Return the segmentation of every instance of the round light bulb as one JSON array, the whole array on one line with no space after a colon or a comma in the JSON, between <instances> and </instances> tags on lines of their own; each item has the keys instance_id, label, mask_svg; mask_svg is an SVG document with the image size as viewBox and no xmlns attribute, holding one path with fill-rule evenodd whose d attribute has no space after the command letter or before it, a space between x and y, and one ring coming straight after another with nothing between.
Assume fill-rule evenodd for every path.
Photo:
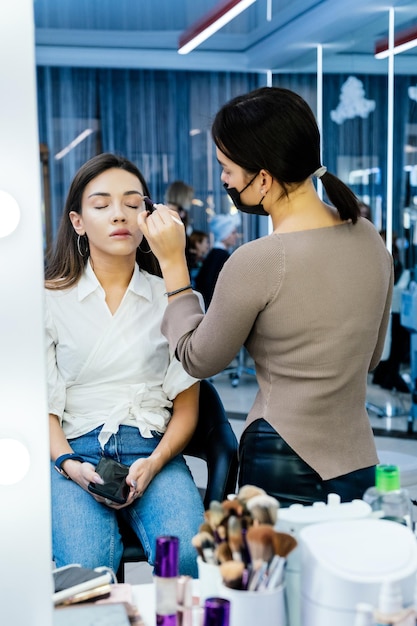
<instances>
[{"instance_id":1,"label":"round light bulb","mask_svg":"<svg viewBox=\"0 0 417 626\"><path fill-rule=\"evenodd\" d=\"M17 201L13 196L4 190L0 190L0 238L5 237L12 233L16 228L20 220L20 209Z\"/></svg>"},{"instance_id":2,"label":"round light bulb","mask_svg":"<svg viewBox=\"0 0 417 626\"><path fill-rule=\"evenodd\" d=\"M30 465L30 455L26 446L16 439L8 438L0 439L0 485L11 485L20 482L28 472Z\"/></svg>"}]
</instances>

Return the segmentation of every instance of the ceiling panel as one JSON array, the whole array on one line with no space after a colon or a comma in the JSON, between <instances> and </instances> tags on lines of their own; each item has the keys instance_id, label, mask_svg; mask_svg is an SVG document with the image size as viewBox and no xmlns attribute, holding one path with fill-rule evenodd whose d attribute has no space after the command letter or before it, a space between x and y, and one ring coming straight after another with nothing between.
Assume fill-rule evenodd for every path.
<instances>
[{"instance_id":1,"label":"ceiling panel","mask_svg":"<svg viewBox=\"0 0 417 626\"><path fill-rule=\"evenodd\" d=\"M181 33L219 4L218 0L109 0L34 0L36 29L36 54L38 64L92 67L111 67L198 70L212 70L294 72L316 72L316 44L323 45L323 67L325 72L340 72L387 73L387 61L374 60L374 47L377 40L388 35L388 16L387 5L379 0L259 0L199 47L186 56L177 54L178 40ZM417 29L417 0L390 0L395 9L396 32L412 25ZM417 73L417 48L412 52L395 57L395 68L397 73Z\"/></svg>"}]
</instances>

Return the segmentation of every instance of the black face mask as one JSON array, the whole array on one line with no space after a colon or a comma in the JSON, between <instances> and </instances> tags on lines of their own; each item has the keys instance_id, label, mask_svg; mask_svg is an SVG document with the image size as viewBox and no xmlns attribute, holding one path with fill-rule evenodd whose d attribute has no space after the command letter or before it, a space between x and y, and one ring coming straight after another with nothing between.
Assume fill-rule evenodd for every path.
<instances>
[{"instance_id":1,"label":"black face mask","mask_svg":"<svg viewBox=\"0 0 417 626\"><path fill-rule=\"evenodd\" d=\"M223 185L230 198L237 209L245 213L256 215L268 216L269 215L264 209L261 203L256 205L245 205L241 203L240 195L249 187L258 175L257 173L249 182L240 192L235 188L229 188L226 183Z\"/></svg>"}]
</instances>

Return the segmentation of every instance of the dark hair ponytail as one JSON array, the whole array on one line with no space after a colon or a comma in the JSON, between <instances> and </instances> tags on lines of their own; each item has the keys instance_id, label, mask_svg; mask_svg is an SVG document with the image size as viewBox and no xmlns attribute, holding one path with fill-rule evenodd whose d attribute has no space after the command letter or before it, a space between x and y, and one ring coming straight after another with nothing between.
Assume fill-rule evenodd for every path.
<instances>
[{"instance_id":1,"label":"dark hair ponytail","mask_svg":"<svg viewBox=\"0 0 417 626\"><path fill-rule=\"evenodd\" d=\"M336 176L328 172L327 172L320 177L329 200L336 208L342 220L351 220L354 224L360 215L360 208L358 199L349 187Z\"/></svg>"}]
</instances>

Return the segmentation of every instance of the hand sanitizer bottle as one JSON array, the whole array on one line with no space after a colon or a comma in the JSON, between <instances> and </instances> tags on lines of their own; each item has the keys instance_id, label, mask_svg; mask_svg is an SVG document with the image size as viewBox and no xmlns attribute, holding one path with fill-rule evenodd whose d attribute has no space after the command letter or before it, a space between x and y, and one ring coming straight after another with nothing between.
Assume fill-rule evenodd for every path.
<instances>
[{"instance_id":1,"label":"hand sanitizer bottle","mask_svg":"<svg viewBox=\"0 0 417 626\"><path fill-rule=\"evenodd\" d=\"M400 486L400 475L398 466L394 465L379 465L376 467L375 482L375 486L367 489L362 499L369 504L377 517L393 520L405 524L412 529L412 508L411 499L408 491Z\"/></svg>"}]
</instances>

